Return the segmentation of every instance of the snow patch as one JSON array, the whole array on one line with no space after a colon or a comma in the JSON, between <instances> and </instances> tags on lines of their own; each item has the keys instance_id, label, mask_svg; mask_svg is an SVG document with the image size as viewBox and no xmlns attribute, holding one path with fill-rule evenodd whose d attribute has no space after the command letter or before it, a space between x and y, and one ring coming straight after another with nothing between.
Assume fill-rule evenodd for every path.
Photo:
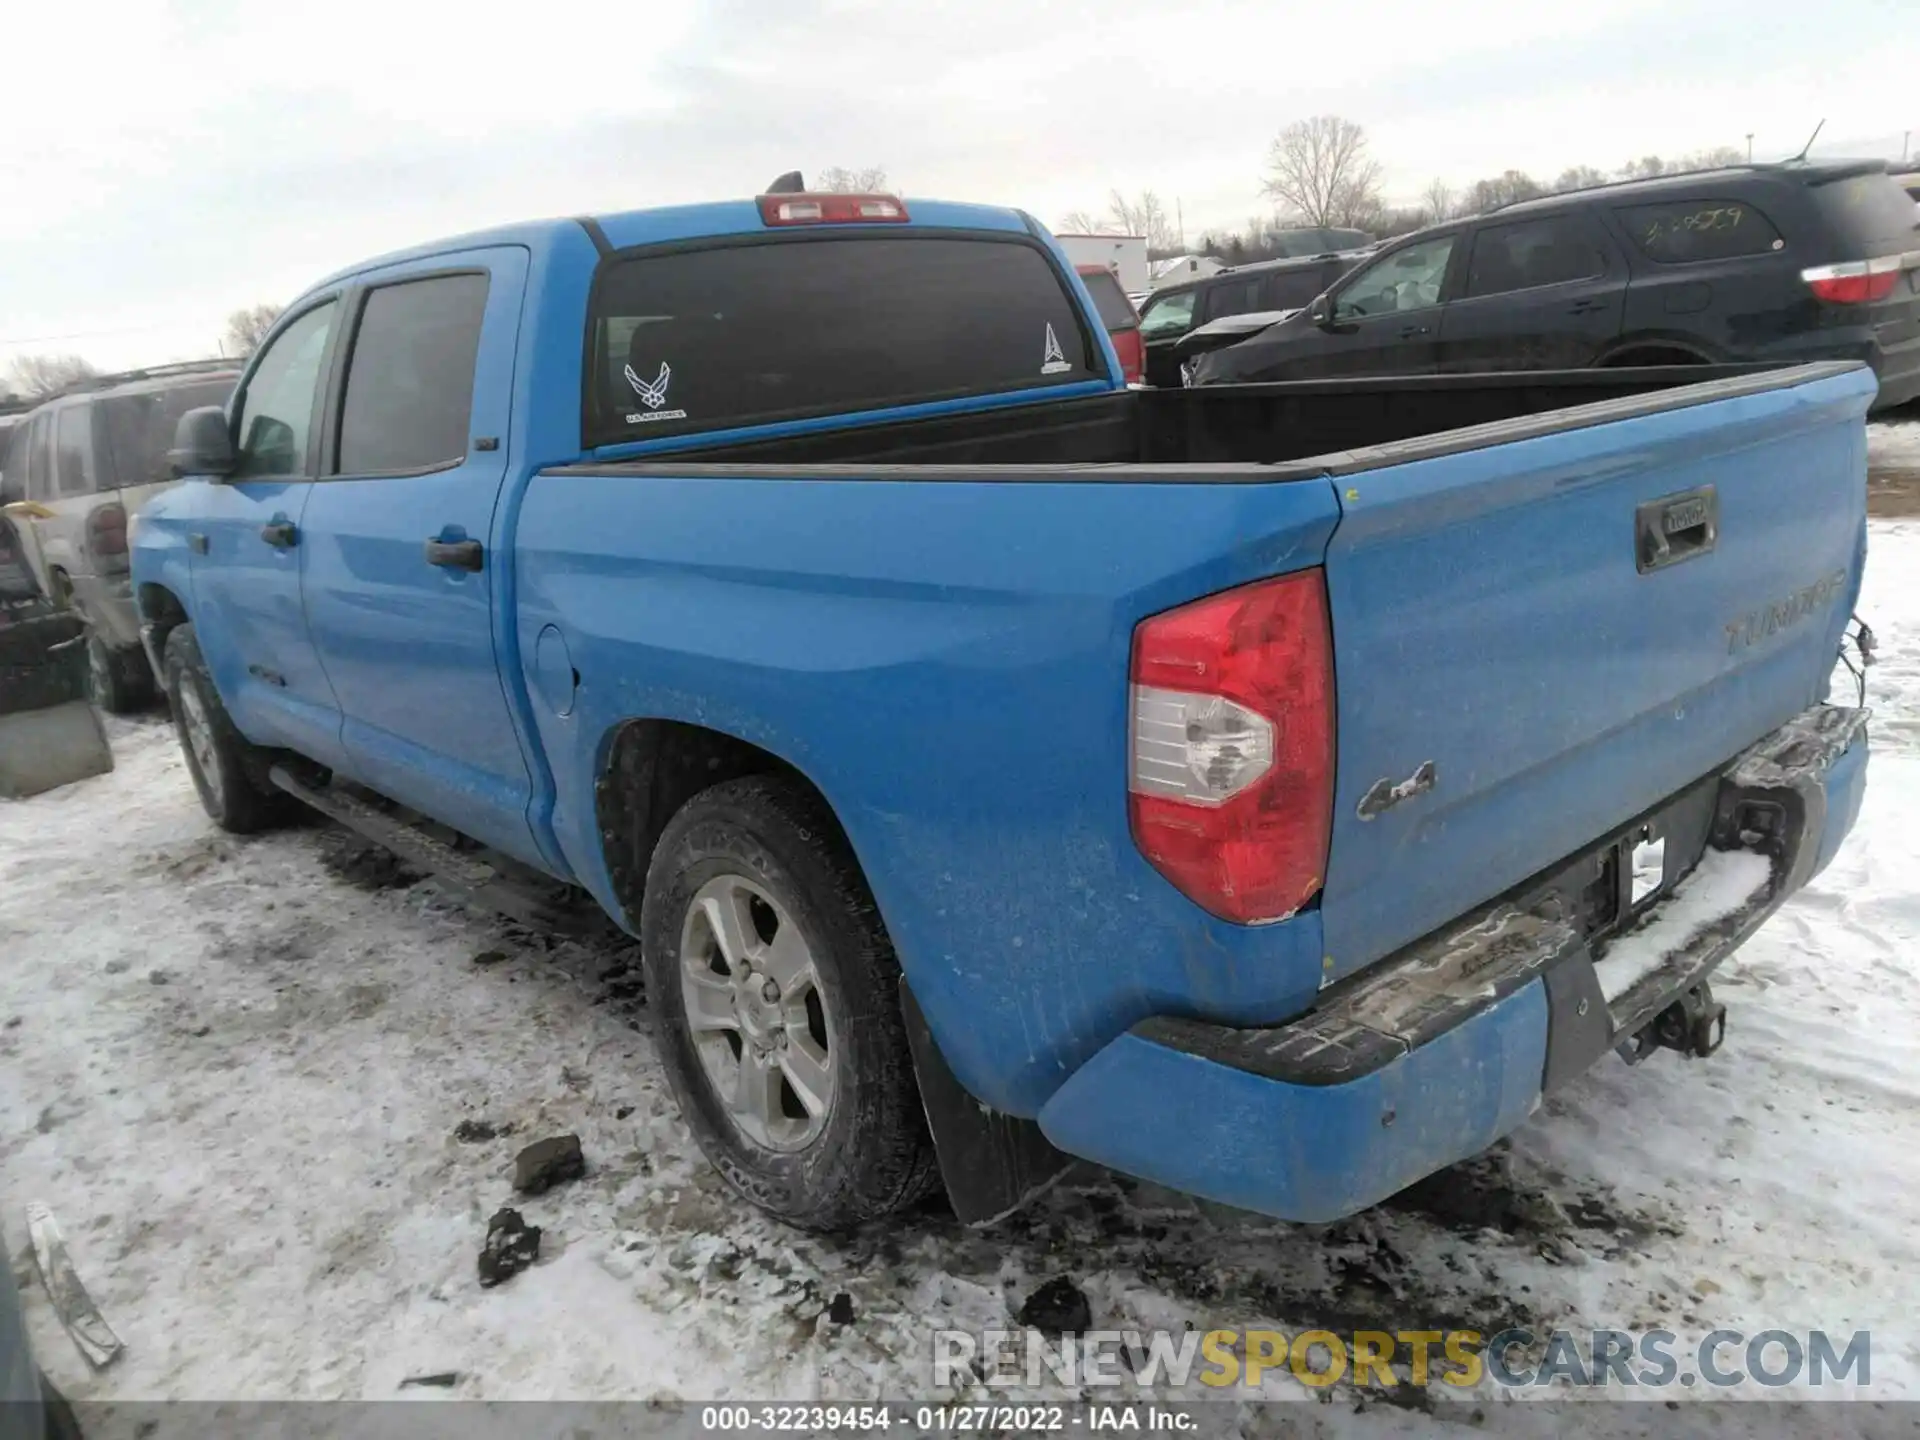
<instances>
[{"instance_id":1,"label":"snow patch","mask_svg":"<svg viewBox=\"0 0 1920 1440\"><path fill-rule=\"evenodd\" d=\"M1604 997L1611 1004L1683 948L1704 929L1742 907L1770 878L1770 863L1766 857L1749 851L1707 851L1692 873L1685 878L1644 927L1616 940L1595 967Z\"/></svg>"},{"instance_id":2,"label":"snow patch","mask_svg":"<svg viewBox=\"0 0 1920 1440\"><path fill-rule=\"evenodd\" d=\"M1874 423L1867 426L1869 466L1875 470L1903 470L1920 471L1920 422Z\"/></svg>"}]
</instances>

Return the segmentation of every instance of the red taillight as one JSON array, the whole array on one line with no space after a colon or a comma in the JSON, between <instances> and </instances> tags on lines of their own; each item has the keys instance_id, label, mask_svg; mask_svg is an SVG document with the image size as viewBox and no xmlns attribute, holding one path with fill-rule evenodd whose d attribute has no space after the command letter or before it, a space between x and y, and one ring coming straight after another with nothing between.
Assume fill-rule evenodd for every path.
<instances>
[{"instance_id":1,"label":"red taillight","mask_svg":"<svg viewBox=\"0 0 1920 1440\"><path fill-rule=\"evenodd\" d=\"M780 194L759 196L758 203L764 223L771 226L860 223L904 223L909 219L904 202L891 196L826 193L822 194Z\"/></svg>"},{"instance_id":2,"label":"red taillight","mask_svg":"<svg viewBox=\"0 0 1920 1440\"><path fill-rule=\"evenodd\" d=\"M127 516L122 505L115 503L98 507L91 512L87 521L87 540L90 553L100 562L124 561L128 553Z\"/></svg>"},{"instance_id":3,"label":"red taillight","mask_svg":"<svg viewBox=\"0 0 1920 1440\"><path fill-rule=\"evenodd\" d=\"M1125 381L1130 384L1142 383L1144 375L1144 349L1140 334L1137 327L1110 333L1121 364Z\"/></svg>"},{"instance_id":4,"label":"red taillight","mask_svg":"<svg viewBox=\"0 0 1920 1440\"><path fill-rule=\"evenodd\" d=\"M1887 256L1869 260L1810 268L1801 271L1801 277L1819 299L1832 303L1849 304L1875 303L1889 297L1902 279L1903 261L1901 256Z\"/></svg>"},{"instance_id":5,"label":"red taillight","mask_svg":"<svg viewBox=\"0 0 1920 1440\"><path fill-rule=\"evenodd\" d=\"M1143 855L1184 894L1217 916L1240 924L1288 918L1320 890L1326 869L1333 802L1334 678L1324 572L1315 569L1231 590L1145 620L1135 630L1132 656L1130 814L1132 834Z\"/></svg>"}]
</instances>

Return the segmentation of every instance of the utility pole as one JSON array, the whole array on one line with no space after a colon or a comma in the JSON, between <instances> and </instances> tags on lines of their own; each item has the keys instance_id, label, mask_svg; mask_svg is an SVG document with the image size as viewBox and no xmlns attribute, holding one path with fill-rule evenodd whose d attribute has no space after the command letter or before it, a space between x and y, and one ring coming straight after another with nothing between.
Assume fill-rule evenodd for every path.
<instances>
[{"instance_id":1,"label":"utility pole","mask_svg":"<svg viewBox=\"0 0 1920 1440\"><path fill-rule=\"evenodd\" d=\"M1746 135L1747 147L1747 160L1751 164L1753 152L1752 149L1753 133L1748 131Z\"/></svg>"},{"instance_id":2,"label":"utility pole","mask_svg":"<svg viewBox=\"0 0 1920 1440\"><path fill-rule=\"evenodd\" d=\"M1186 247L1182 203L1180 197L1176 197L1176 212L1178 236L1178 247L1181 253L1186 253Z\"/></svg>"}]
</instances>

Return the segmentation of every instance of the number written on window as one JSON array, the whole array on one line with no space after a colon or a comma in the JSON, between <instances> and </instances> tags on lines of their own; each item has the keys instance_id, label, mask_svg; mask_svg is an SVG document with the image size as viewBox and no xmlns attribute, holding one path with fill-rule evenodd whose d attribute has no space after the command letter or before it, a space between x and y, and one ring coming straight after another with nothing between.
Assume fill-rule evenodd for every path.
<instances>
[{"instance_id":1,"label":"number written on window","mask_svg":"<svg viewBox=\"0 0 1920 1440\"><path fill-rule=\"evenodd\" d=\"M1622 208L1617 213L1628 234L1647 258L1668 265L1764 254L1784 248L1784 241L1767 217L1749 205L1733 201L1701 200Z\"/></svg>"}]
</instances>

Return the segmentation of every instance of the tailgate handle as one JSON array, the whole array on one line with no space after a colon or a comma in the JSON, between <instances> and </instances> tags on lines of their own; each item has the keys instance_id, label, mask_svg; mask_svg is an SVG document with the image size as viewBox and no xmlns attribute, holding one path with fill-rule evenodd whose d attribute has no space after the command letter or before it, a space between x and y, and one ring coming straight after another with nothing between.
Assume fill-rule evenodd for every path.
<instances>
[{"instance_id":1,"label":"tailgate handle","mask_svg":"<svg viewBox=\"0 0 1920 1440\"><path fill-rule=\"evenodd\" d=\"M1712 552L1717 539L1718 523L1717 492L1711 484L1641 504L1635 511L1636 570L1644 574Z\"/></svg>"}]
</instances>

